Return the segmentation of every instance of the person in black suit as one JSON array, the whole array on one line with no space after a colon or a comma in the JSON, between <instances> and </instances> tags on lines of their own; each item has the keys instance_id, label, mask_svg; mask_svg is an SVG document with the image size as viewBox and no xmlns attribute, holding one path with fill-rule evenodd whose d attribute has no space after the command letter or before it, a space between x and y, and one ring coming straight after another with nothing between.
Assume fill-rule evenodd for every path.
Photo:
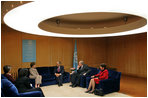
<instances>
[{"instance_id":1,"label":"person in black suit","mask_svg":"<svg viewBox=\"0 0 148 98\"><path fill-rule=\"evenodd\" d=\"M59 88L61 86L63 86L62 81L63 80L62 77L63 79L64 68L61 64L61 61L59 61L57 62L57 66L56 66L54 71L55 73L56 79L58 83Z\"/></svg>"},{"instance_id":2,"label":"person in black suit","mask_svg":"<svg viewBox=\"0 0 148 98\"><path fill-rule=\"evenodd\" d=\"M71 81L72 85L69 86L72 86L73 88L79 85L80 81L80 77L84 75L85 76L90 70L86 64L84 64L84 61L79 61L79 65L78 65L77 69L73 68L70 69L75 70L77 70L71 74Z\"/></svg>"},{"instance_id":3,"label":"person in black suit","mask_svg":"<svg viewBox=\"0 0 148 98\"><path fill-rule=\"evenodd\" d=\"M24 68L22 69L20 69L18 73L18 78L15 83L16 88L17 88L19 93L29 92L34 91L41 91L42 92L42 96L44 96L44 95L41 89L39 88L34 88L32 87L28 77L27 78L28 72L28 70Z\"/></svg>"}]
</instances>

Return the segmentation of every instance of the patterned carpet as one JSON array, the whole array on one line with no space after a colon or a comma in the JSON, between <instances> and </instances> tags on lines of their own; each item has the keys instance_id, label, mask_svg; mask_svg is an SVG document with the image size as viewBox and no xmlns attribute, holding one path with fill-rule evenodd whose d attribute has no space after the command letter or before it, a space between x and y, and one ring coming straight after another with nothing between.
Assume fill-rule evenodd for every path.
<instances>
[{"instance_id":1,"label":"patterned carpet","mask_svg":"<svg viewBox=\"0 0 148 98\"><path fill-rule=\"evenodd\" d=\"M63 86L59 87L57 85L53 85L41 87L42 90L46 98L47 97L99 97L99 96L92 94L85 93L86 88L83 88L79 87L73 88L69 87L70 83L65 83L67 84L63 84ZM108 94L107 94L104 96L102 97L131 97L131 96L124 94L116 92Z\"/></svg>"}]
</instances>

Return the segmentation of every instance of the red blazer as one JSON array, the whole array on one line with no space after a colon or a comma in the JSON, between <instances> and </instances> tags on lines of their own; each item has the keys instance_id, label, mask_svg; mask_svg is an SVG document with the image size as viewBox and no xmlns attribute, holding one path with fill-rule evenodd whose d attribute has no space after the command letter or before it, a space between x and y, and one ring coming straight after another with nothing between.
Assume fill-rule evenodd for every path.
<instances>
[{"instance_id":1,"label":"red blazer","mask_svg":"<svg viewBox=\"0 0 148 98\"><path fill-rule=\"evenodd\" d=\"M13 75L11 75L7 73L8 74L4 74L4 76L14 84L15 82L15 81L12 76Z\"/></svg>"},{"instance_id":2,"label":"red blazer","mask_svg":"<svg viewBox=\"0 0 148 98\"><path fill-rule=\"evenodd\" d=\"M95 76L99 78L94 78L94 79L97 85L98 83L99 85L99 81L102 80L108 79L108 74L109 74L107 69L103 70L105 71L101 71L97 74Z\"/></svg>"}]
</instances>

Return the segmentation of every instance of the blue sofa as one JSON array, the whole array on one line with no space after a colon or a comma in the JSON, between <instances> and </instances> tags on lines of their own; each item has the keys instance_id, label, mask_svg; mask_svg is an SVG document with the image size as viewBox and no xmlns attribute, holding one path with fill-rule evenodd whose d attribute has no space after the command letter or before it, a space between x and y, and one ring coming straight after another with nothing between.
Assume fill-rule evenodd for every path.
<instances>
[{"instance_id":1,"label":"blue sofa","mask_svg":"<svg viewBox=\"0 0 148 98\"><path fill-rule=\"evenodd\" d=\"M80 87L86 88L86 77L91 77L93 75L97 74L100 70L96 68L92 67L89 67L90 70L91 71L84 76L81 76L80 81Z\"/></svg>"},{"instance_id":2,"label":"blue sofa","mask_svg":"<svg viewBox=\"0 0 148 98\"><path fill-rule=\"evenodd\" d=\"M42 92L40 91L34 91L22 93L19 93L17 89L14 84L7 79L4 75L1 75L1 97L43 97Z\"/></svg>"},{"instance_id":3,"label":"blue sofa","mask_svg":"<svg viewBox=\"0 0 148 98\"><path fill-rule=\"evenodd\" d=\"M36 67L37 70L40 75L42 75L42 82L41 86L45 86L50 85L57 84L56 77L54 73L55 66L51 67ZM70 78L70 74L68 72L64 72L63 75L63 83L67 83L71 81L69 80ZM34 87L35 85L35 79L30 79L30 83L31 82ZM29 68L26 69L28 69L28 73L29 72ZM19 68L18 71L20 70ZM28 75L29 78L29 73Z\"/></svg>"},{"instance_id":4,"label":"blue sofa","mask_svg":"<svg viewBox=\"0 0 148 98\"><path fill-rule=\"evenodd\" d=\"M108 70L109 72L109 78L105 80L101 80L99 84L96 84L95 88L98 89L100 89L101 88L104 94L106 94L114 92L118 92L120 89L120 82L121 72L114 71L112 70ZM86 79L86 88L88 88L91 77L89 76L85 77ZM91 73L89 74L94 74L95 72ZM98 69L96 73L99 72Z\"/></svg>"}]
</instances>

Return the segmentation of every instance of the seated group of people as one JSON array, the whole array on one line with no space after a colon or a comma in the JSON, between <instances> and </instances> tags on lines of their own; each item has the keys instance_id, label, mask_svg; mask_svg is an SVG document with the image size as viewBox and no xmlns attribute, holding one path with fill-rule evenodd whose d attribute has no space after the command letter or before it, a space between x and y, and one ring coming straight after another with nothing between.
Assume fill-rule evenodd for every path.
<instances>
[{"instance_id":1,"label":"seated group of people","mask_svg":"<svg viewBox=\"0 0 148 98\"><path fill-rule=\"evenodd\" d=\"M20 93L34 91L43 91L40 88L41 83L42 85L42 76L40 75L39 74L36 68L35 62L32 62L30 65L31 68L29 70L30 74L28 79L27 74L28 76L28 70L26 69L20 69L18 73L18 79L16 80L14 80L11 74L11 66L7 65L6 64L3 68L4 72L4 76L8 78L11 82L15 84L19 92ZM79 61L79 64L77 68L71 68L72 72L70 76L71 85L70 86L74 88L75 87L79 85L80 81L80 77L83 75L85 76L86 74L90 72L90 71L89 67L85 64L84 65L84 61ZM102 70L97 74L93 76L91 76L91 78L88 89L84 92L87 93L93 93L95 89L95 84L99 84L100 79L101 80L108 79L108 69L107 71L106 66L105 64L101 64L100 66L100 70ZM57 82L58 82L58 87L63 86L62 81L62 79L64 71L64 67L62 66L60 61L58 61L57 64L56 68L54 70ZM30 85L29 77L31 79L35 79L35 88L32 88L31 83Z\"/></svg>"},{"instance_id":2,"label":"seated group of people","mask_svg":"<svg viewBox=\"0 0 148 98\"><path fill-rule=\"evenodd\" d=\"M73 68L71 68L71 70L75 71L71 73L71 85L70 86L74 88L75 87L79 85L80 81L80 77L83 75L84 77L88 72L89 74L90 70L86 64L85 65L83 61L79 61L79 65L78 65L77 69ZM95 84L99 84L100 79L101 80L108 79L108 73L109 75L107 68L106 70L106 65L105 64L101 64L99 67L101 71L97 74L93 76L91 76L91 78L88 89L84 92L87 93L93 94L92 93L94 92L95 88Z\"/></svg>"},{"instance_id":3,"label":"seated group of people","mask_svg":"<svg viewBox=\"0 0 148 98\"><path fill-rule=\"evenodd\" d=\"M40 76L35 68L35 63L33 62L30 64L31 66L30 70L29 68L30 72L31 73L32 73L31 71L33 67L36 71L33 71L36 73L34 74L34 72L32 76L32 74L30 74L29 78L30 77L35 79L36 80L36 84L35 88L33 88L28 77L27 77L28 73L28 70L26 69L20 69L18 73L18 78L16 80L12 77L11 72L11 66L9 65L5 65L3 68L4 72L4 76L14 84L15 84L16 88L17 88L19 93L29 92L34 91L41 91L41 92L43 91L39 88L41 83L41 76ZM33 75L35 75L37 76L35 77L36 76L33 77ZM42 95L44 96L43 92Z\"/></svg>"}]
</instances>

